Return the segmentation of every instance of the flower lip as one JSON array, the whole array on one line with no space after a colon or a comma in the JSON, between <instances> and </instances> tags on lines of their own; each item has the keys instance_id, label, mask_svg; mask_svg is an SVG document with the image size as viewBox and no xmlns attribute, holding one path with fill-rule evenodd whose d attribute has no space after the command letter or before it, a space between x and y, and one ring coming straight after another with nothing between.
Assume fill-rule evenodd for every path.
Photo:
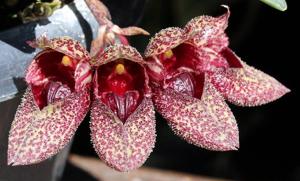
<instances>
[{"instance_id":1,"label":"flower lip","mask_svg":"<svg viewBox=\"0 0 300 181\"><path fill-rule=\"evenodd\" d=\"M196 98L201 99L202 94L203 90L204 80L204 74L197 74L190 72L181 72L183 73L179 73L175 76L170 79L166 80L166 82L165 89L170 88L175 91L182 94Z\"/></svg>"},{"instance_id":2,"label":"flower lip","mask_svg":"<svg viewBox=\"0 0 300 181\"><path fill-rule=\"evenodd\" d=\"M150 89L148 86L148 77L145 70L144 65L142 58L137 51L133 48L129 46L122 45L110 46L99 59L94 78L93 80L94 84L94 95L96 99L99 99L105 104L124 122L135 110L144 98L150 96Z\"/></svg>"},{"instance_id":3,"label":"flower lip","mask_svg":"<svg viewBox=\"0 0 300 181\"><path fill-rule=\"evenodd\" d=\"M122 59L137 63L138 64L142 67L144 73L143 78L144 76L145 86L145 96L149 97L151 92L150 90L149 83L149 78L147 73L146 72L145 66L146 62L144 61L142 56L140 54L135 48L128 45L116 44L108 47L104 53L98 56L93 58L93 64L96 68L97 69L98 67L108 63L111 62Z\"/></svg>"},{"instance_id":4,"label":"flower lip","mask_svg":"<svg viewBox=\"0 0 300 181\"><path fill-rule=\"evenodd\" d=\"M61 53L50 49L46 49L37 55L31 65L30 65L26 74L26 82L30 85L36 102L39 108L41 109L47 105L63 98L67 96L74 91L75 87L75 83L74 74L77 62L77 61L65 55ZM67 59L69 65L65 64Z\"/></svg>"},{"instance_id":5,"label":"flower lip","mask_svg":"<svg viewBox=\"0 0 300 181\"><path fill-rule=\"evenodd\" d=\"M128 91L133 90L138 90L142 92L140 93L144 93L145 87L145 76L143 67L136 63L129 60L119 59L116 60L103 65L99 66L97 70L96 69L97 79L93 81L97 81L96 85L100 86L96 89L99 91L98 96L100 92L104 92L111 91L121 96L125 94L127 90Z\"/></svg>"},{"instance_id":6,"label":"flower lip","mask_svg":"<svg viewBox=\"0 0 300 181\"><path fill-rule=\"evenodd\" d=\"M91 81L91 68L87 62L90 59L88 53L85 49L79 42L68 37L62 37L49 40L44 36L40 36L35 42L29 42L32 46L45 49L35 56L33 61L28 68L26 74L25 80L31 87L35 101L39 108L41 109L49 104L53 103L64 98L74 91L80 91L83 87L88 86Z\"/></svg>"},{"instance_id":7,"label":"flower lip","mask_svg":"<svg viewBox=\"0 0 300 181\"><path fill-rule=\"evenodd\" d=\"M158 83L160 84L161 82L165 83L165 81L178 75L184 72L196 72L194 69L196 65L194 65L195 53L192 45L188 45L184 43L182 43L172 49L168 49L168 50L158 55L146 58L147 64L147 70L150 77L152 81L152 83ZM185 48L188 47L190 48Z\"/></svg>"},{"instance_id":8,"label":"flower lip","mask_svg":"<svg viewBox=\"0 0 300 181\"><path fill-rule=\"evenodd\" d=\"M165 87L166 80L171 79L177 76L182 73L190 73L199 75L206 72L210 72L220 68L225 68L229 67L229 62L228 62L216 52L207 48L199 49L193 45L185 42L174 48L160 54L156 56L146 58L147 64L147 70L150 77L153 83L159 84ZM234 60L232 64L235 64Z\"/></svg>"}]
</instances>

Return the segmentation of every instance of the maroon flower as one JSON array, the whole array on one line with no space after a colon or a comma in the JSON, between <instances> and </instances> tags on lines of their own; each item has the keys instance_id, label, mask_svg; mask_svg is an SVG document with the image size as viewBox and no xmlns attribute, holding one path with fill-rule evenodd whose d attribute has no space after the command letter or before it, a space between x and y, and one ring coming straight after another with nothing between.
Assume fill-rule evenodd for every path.
<instances>
[{"instance_id":1,"label":"maroon flower","mask_svg":"<svg viewBox=\"0 0 300 181\"><path fill-rule=\"evenodd\" d=\"M184 29L178 28L169 28L162 30L152 38L147 48L145 53L147 64L147 69L153 89L153 99L157 109L168 121L174 132L190 143L211 150L234 150L239 147L238 130L235 119L224 99L241 106L255 106L264 104L277 99L290 91L273 78L266 74L249 66L241 60L233 51L228 48L228 39L224 31L227 26L229 14L229 9L227 13L219 17L201 16L195 18L188 22Z\"/></svg>"},{"instance_id":2,"label":"maroon flower","mask_svg":"<svg viewBox=\"0 0 300 181\"><path fill-rule=\"evenodd\" d=\"M127 45L116 44L110 47L99 57L94 60L96 68L93 83L94 87L93 100L91 111L91 124L90 122L92 140L94 147L100 158L106 162L111 167L120 171L128 171L139 167L143 164L150 154L154 146L156 134L155 133L155 119L153 103L152 103L150 90L148 86L148 78L144 66L144 62L140 54L133 48Z\"/></svg>"},{"instance_id":3,"label":"maroon flower","mask_svg":"<svg viewBox=\"0 0 300 181\"><path fill-rule=\"evenodd\" d=\"M25 165L39 162L46 159L55 154L65 146L70 140L89 109L90 101L90 84L92 77L91 68L88 62L90 58L87 52L80 43L67 37L58 38L47 40L44 36L32 44L44 50L35 56L28 69L25 77L28 87L20 105L17 111L9 134L8 155L8 164L17 165Z\"/></svg>"}]
</instances>

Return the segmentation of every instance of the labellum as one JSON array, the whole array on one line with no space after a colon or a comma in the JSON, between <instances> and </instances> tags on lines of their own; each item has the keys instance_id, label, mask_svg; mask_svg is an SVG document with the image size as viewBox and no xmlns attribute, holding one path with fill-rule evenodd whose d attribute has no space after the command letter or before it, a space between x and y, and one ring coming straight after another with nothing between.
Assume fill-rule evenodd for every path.
<instances>
[{"instance_id":1,"label":"labellum","mask_svg":"<svg viewBox=\"0 0 300 181\"><path fill-rule=\"evenodd\" d=\"M90 65L88 64L89 56L85 49L78 42L67 37L53 39L49 40L43 37L31 44L43 49L39 54L35 56L28 68L26 75L26 80L28 87L23 97L22 102L17 111L9 134L8 157L8 164L17 165L25 165L40 162L54 155L68 143L87 112L90 104L90 83L92 78Z\"/></svg>"},{"instance_id":2,"label":"labellum","mask_svg":"<svg viewBox=\"0 0 300 181\"><path fill-rule=\"evenodd\" d=\"M107 48L108 49L93 62L98 62L93 80L94 90L94 96L91 111L91 134L94 147L100 158L113 168L120 171L128 171L140 167L148 157L152 151L155 141L155 123L154 108L151 99L151 93L148 84L148 78L144 66L144 61L138 52L133 48L127 45L122 45L118 44Z\"/></svg>"}]
</instances>

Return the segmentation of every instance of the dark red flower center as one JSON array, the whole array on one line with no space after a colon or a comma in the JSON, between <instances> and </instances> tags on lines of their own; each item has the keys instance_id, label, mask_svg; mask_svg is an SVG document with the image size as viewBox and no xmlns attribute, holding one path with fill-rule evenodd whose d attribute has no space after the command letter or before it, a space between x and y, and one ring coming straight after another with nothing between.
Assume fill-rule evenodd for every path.
<instances>
[{"instance_id":1,"label":"dark red flower center","mask_svg":"<svg viewBox=\"0 0 300 181\"><path fill-rule=\"evenodd\" d=\"M172 89L176 91L177 92L187 95L198 98L200 99L203 91L204 75L205 74L198 74L187 72L183 72L185 73L181 73L166 81L167 85L167 87Z\"/></svg>"},{"instance_id":2,"label":"dark red flower center","mask_svg":"<svg viewBox=\"0 0 300 181\"><path fill-rule=\"evenodd\" d=\"M234 53L227 48L225 48L220 52L214 52L208 47L204 47L200 50L196 47L187 43L183 43L178 46L154 57L151 57L147 59L150 63L155 62L154 58L158 59L160 64L163 68L156 67L150 64L151 68L147 69L151 79L155 81L159 81L165 85L162 86L166 87L171 88L178 92L192 96L197 98L201 98L204 81L204 73L213 71L217 68L227 68L232 67L237 68L241 68L242 66L239 60L232 54ZM157 61L155 64L157 65Z\"/></svg>"},{"instance_id":3,"label":"dark red flower center","mask_svg":"<svg viewBox=\"0 0 300 181\"><path fill-rule=\"evenodd\" d=\"M144 69L137 63L127 60L123 60L118 60L101 66L97 69L97 73L98 79L96 84L98 91L98 95L103 103L104 103L124 122L135 110L140 103L143 98L145 86L145 78Z\"/></svg>"},{"instance_id":4,"label":"dark red flower center","mask_svg":"<svg viewBox=\"0 0 300 181\"><path fill-rule=\"evenodd\" d=\"M64 98L74 91L75 84L74 75L75 69L78 61L74 59L59 52L52 50L45 50L45 52L36 57L36 62L38 66L36 77L29 77L30 81L31 90L32 90L34 98L36 103L40 109L48 105Z\"/></svg>"}]
</instances>

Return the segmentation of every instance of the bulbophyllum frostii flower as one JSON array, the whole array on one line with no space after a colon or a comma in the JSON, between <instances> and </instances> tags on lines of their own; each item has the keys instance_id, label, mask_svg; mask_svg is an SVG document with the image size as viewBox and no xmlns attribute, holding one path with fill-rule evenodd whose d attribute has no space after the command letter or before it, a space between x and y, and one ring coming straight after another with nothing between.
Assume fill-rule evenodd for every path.
<instances>
[{"instance_id":1,"label":"bulbophyllum frostii flower","mask_svg":"<svg viewBox=\"0 0 300 181\"><path fill-rule=\"evenodd\" d=\"M151 153L155 143L155 122L154 107L151 98L151 92L148 83L148 77L144 65L143 59L137 50L127 45L116 44L116 45L108 47L106 51L99 57L95 58L97 63L95 73L93 80L93 101L91 109L91 120L90 125L92 141L95 149L100 158L106 162L111 167L120 171L128 171L140 167L145 161Z\"/></svg>"},{"instance_id":2,"label":"bulbophyllum frostii flower","mask_svg":"<svg viewBox=\"0 0 300 181\"><path fill-rule=\"evenodd\" d=\"M228 39L224 31L227 26L230 13L228 7L224 6L227 8L227 13L219 17L201 16L195 18L188 22L183 29L174 27L162 30L153 37L150 41L145 52L147 64L147 70L153 90L153 100L157 110L162 114L175 133L190 143L207 149L223 151L230 150L235 150L239 147L238 128L234 117L230 109L227 105L224 99L234 104L242 106L255 106L265 104L275 100L290 91L287 88L270 76L248 65L239 58L228 46Z\"/></svg>"},{"instance_id":3,"label":"bulbophyllum frostii flower","mask_svg":"<svg viewBox=\"0 0 300 181\"><path fill-rule=\"evenodd\" d=\"M90 101L90 88L92 77L91 67L88 62L90 58L88 53L80 43L67 37L57 38L49 40L45 37L41 37L35 42L30 43L33 45L43 49L40 53L36 55L29 66L25 77L28 87L18 108L9 133L8 150L8 165L26 165L36 163L45 160L58 152L69 142L78 126L84 118L89 109Z\"/></svg>"}]
</instances>

